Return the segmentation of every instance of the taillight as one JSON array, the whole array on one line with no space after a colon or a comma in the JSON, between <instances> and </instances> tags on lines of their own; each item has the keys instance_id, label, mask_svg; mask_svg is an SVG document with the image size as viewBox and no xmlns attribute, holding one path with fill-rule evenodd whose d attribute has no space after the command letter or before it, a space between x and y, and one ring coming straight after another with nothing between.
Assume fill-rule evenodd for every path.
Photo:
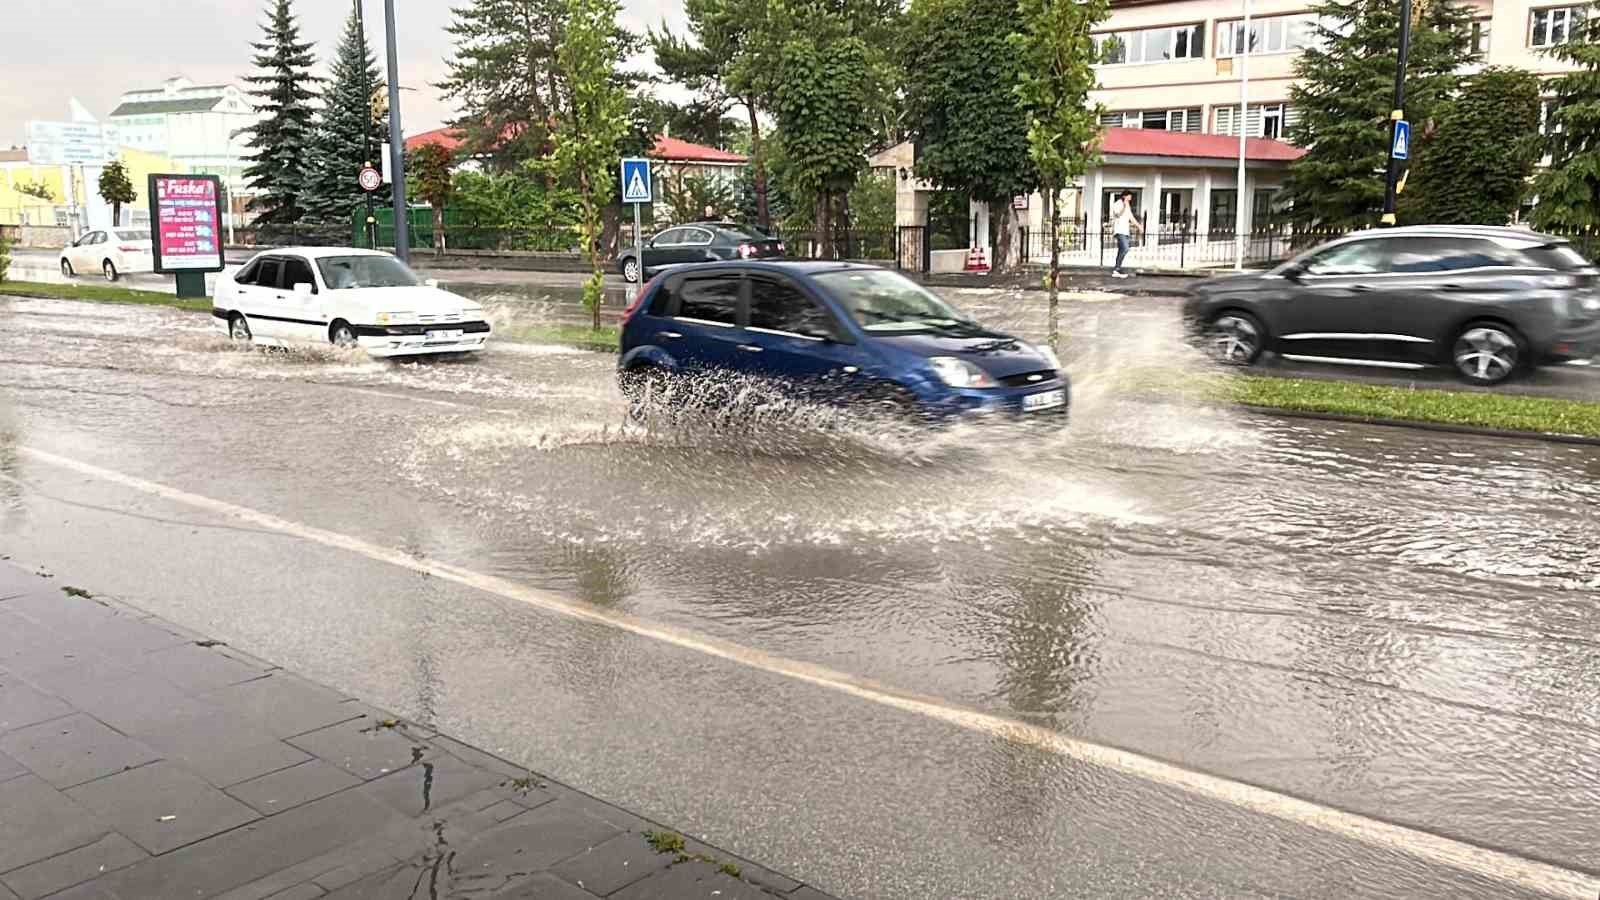
<instances>
[{"instance_id":1,"label":"taillight","mask_svg":"<svg viewBox=\"0 0 1600 900\"><path fill-rule=\"evenodd\" d=\"M750 243L741 243L738 248L738 254L741 259L749 259L754 255L755 249Z\"/></svg>"},{"instance_id":2,"label":"taillight","mask_svg":"<svg viewBox=\"0 0 1600 900\"><path fill-rule=\"evenodd\" d=\"M140 252L143 248L137 245L130 245L126 244L124 245L120 245L118 249L123 252Z\"/></svg>"},{"instance_id":3,"label":"taillight","mask_svg":"<svg viewBox=\"0 0 1600 900\"><path fill-rule=\"evenodd\" d=\"M786 245L781 241L777 243L776 248L779 253L786 253Z\"/></svg>"},{"instance_id":4,"label":"taillight","mask_svg":"<svg viewBox=\"0 0 1600 900\"><path fill-rule=\"evenodd\" d=\"M632 303L624 311L621 318L621 325L626 326L641 307L645 299L654 289L660 280L664 277L664 273L657 275L640 288Z\"/></svg>"}]
</instances>

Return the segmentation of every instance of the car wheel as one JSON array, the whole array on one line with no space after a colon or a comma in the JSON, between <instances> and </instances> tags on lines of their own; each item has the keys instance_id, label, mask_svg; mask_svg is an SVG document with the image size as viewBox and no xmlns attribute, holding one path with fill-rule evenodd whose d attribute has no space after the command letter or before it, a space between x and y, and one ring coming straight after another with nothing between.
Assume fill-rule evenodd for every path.
<instances>
[{"instance_id":1,"label":"car wheel","mask_svg":"<svg viewBox=\"0 0 1600 900\"><path fill-rule=\"evenodd\" d=\"M63 277L67 278L71 278L75 277L75 273L71 264L68 260L62 259L60 262L60 266Z\"/></svg>"},{"instance_id":2,"label":"car wheel","mask_svg":"<svg viewBox=\"0 0 1600 900\"><path fill-rule=\"evenodd\" d=\"M639 283L641 272L639 260L632 257L624 258L622 265L622 274L626 283Z\"/></svg>"},{"instance_id":3,"label":"car wheel","mask_svg":"<svg viewBox=\"0 0 1600 900\"><path fill-rule=\"evenodd\" d=\"M242 314L236 312L229 317L229 335L232 340L242 343L251 343L253 338L248 322Z\"/></svg>"},{"instance_id":4,"label":"car wheel","mask_svg":"<svg viewBox=\"0 0 1600 900\"><path fill-rule=\"evenodd\" d=\"M112 261L108 259L103 262L102 270L105 280L113 283L118 280L119 274L116 267Z\"/></svg>"},{"instance_id":5,"label":"car wheel","mask_svg":"<svg viewBox=\"0 0 1600 900\"><path fill-rule=\"evenodd\" d=\"M1523 356L1521 339L1510 327L1493 322L1474 322L1465 327L1454 343L1452 356L1458 375L1469 383L1480 385L1493 385L1501 383L1514 375L1521 364Z\"/></svg>"},{"instance_id":6,"label":"car wheel","mask_svg":"<svg viewBox=\"0 0 1600 900\"><path fill-rule=\"evenodd\" d=\"M342 319L334 322L330 329L329 337L332 344L341 349L354 349L358 347L359 343L351 326Z\"/></svg>"},{"instance_id":7,"label":"car wheel","mask_svg":"<svg viewBox=\"0 0 1600 900\"><path fill-rule=\"evenodd\" d=\"M1245 366L1253 365L1259 358L1264 348L1264 332L1258 320L1249 313L1230 311L1219 315L1211 321L1206 333L1206 341L1211 353L1221 362L1228 365Z\"/></svg>"}]
</instances>

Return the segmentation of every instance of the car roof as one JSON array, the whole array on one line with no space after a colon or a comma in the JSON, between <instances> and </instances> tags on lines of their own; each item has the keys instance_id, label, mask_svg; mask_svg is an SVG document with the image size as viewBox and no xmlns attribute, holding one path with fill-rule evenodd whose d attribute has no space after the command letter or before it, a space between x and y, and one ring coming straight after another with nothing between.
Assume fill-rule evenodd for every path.
<instances>
[{"instance_id":1,"label":"car roof","mask_svg":"<svg viewBox=\"0 0 1600 900\"><path fill-rule=\"evenodd\" d=\"M257 255L295 254L314 259L333 257L360 256L391 257L390 253L363 248L343 247L275 247L262 250Z\"/></svg>"},{"instance_id":2,"label":"car roof","mask_svg":"<svg viewBox=\"0 0 1600 900\"><path fill-rule=\"evenodd\" d=\"M788 259L772 259L768 260L737 260L679 264L662 267L664 271L671 273L712 271L727 269L780 272L789 274L812 275L834 271L859 270L878 270L886 267L867 264L837 261Z\"/></svg>"},{"instance_id":3,"label":"car roof","mask_svg":"<svg viewBox=\"0 0 1600 900\"><path fill-rule=\"evenodd\" d=\"M1539 233L1526 228L1511 226L1455 225L1413 225L1396 227L1367 229L1351 233L1350 237L1400 236L1421 237L1458 237L1485 238L1495 240L1511 240L1530 243L1565 243L1567 238Z\"/></svg>"}]
</instances>

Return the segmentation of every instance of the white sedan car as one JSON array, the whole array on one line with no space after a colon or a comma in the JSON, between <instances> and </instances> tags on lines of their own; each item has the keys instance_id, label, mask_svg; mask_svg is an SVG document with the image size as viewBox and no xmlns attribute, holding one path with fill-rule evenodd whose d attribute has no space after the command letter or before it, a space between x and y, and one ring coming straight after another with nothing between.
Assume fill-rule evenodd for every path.
<instances>
[{"instance_id":1,"label":"white sedan car","mask_svg":"<svg viewBox=\"0 0 1600 900\"><path fill-rule=\"evenodd\" d=\"M123 274L148 273L153 271L153 255L152 236L149 230L126 228L117 228L88 232L61 251L58 259L63 276L70 278L76 275L98 272L108 281L114 282Z\"/></svg>"},{"instance_id":2,"label":"white sedan car","mask_svg":"<svg viewBox=\"0 0 1600 900\"><path fill-rule=\"evenodd\" d=\"M213 317L233 339L269 345L324 344L363 349L375 357L468 352L484 349L491 332L480 304L420 281L414 272L392 255L362 249L342 248L290 248L261 252L233 274L218 276L213 299Z\"/></svg>"}]
</instances>

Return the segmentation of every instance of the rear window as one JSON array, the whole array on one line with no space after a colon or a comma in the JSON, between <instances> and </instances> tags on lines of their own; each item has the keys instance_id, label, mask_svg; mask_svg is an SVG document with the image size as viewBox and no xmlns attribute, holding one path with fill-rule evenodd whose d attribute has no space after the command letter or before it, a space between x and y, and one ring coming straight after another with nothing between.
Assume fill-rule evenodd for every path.
<instances>
[{"instance_id":1,"label":"rear window","mask_svg":"<svg viewBox=\"0 0 1600 900\"><path fill-rule=\"evenodd\" d=\"M678 317L736 326L740 280L736 275L719 277L687 279L683 282L678 292L681 299Z\"/></svg>"},{"instance_id":2,"label":"rear window","mask_svg":"<svg viewBox=\"0 0 1600 900\"><path fill-rule=\"evenodd\" d=\"M773 240L772 236L753 226L740 225L724 226L722 231L736 240L745 240L764 241Z\"/></svg>"},{"instance_id":3,"label":"rear window","mask_svg":"<svg viewBox=\"0 0 1600 900\"><path fill-rule=\"evenodd\" d=\"M1568 243L1560 242L1530 248L1523 251L1535 265L1560 271L1571 271L1590 267L1591 263L1579 252Z\"/></svg>"},{"instance_id":4,"label":"rear window","mask_svg":"<svg viewBox=\"0 0 1600 900\"><path fill-rule=\"evenodd\" d=\"M278 287L279 283L280 261L276 259L261 260L254 284L266 287Z\"/></svg>"},{"instance_id":5,"label":"rear window","mask_svg":"<svg viewBox=\"0 0 1600 900\"><path fill-rule=\"evenodd\" d=\"M121 240L132 241L150 241L152 236L150 230L121 230L116 233Z\"/></svg>"}]
</instances>

